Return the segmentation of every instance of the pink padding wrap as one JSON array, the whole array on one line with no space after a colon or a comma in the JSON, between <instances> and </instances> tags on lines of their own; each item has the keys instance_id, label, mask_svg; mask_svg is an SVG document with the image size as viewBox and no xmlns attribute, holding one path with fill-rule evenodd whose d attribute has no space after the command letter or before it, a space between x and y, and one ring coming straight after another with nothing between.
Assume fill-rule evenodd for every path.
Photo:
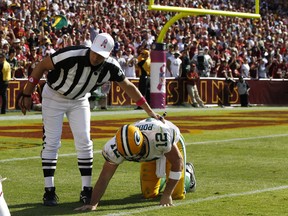
<instances>
[{"instance_id":1,"label":"pink padding wrap","mask_svg":"<svg viewBox=\"0 0 288 216\"><path fill-rule=\"evenodd\" d=\"M35 85L35 86L39 83L39 79L37 79L31 76L28 77L28 82L29 82Z\"/></svg>"},{"instance_id":2,"label":"pink padding wrap","mask_svg":"<svg viewBox=\"0 0 288 216\"><path fill-rule=\"evenodd\" d=\"M142 106L146 101L145 97L143 95L136 103L137 106Z\"/></svg>"}]
</instances>

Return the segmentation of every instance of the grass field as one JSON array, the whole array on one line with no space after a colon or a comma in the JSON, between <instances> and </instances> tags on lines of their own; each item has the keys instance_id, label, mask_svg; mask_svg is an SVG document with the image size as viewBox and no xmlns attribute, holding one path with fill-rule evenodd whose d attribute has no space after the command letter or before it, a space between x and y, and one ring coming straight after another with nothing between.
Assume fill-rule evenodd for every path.
<instances>
[{"instance_id":1,"label":"grass field","mask_svg":"<svg viewBox=\"0 0 288 216\"><path fill-rule=\"evenodd\" d=\"M42 205L42 200L44 183L42 173L40 156L41 146L41 116L31 113L23 118L18 112L0 118L0 175L8 178L3 184L5 199L9 206L12 216L72 215L155 215L232 216L281 216L288 215L288 144L288 111L287 107L275 108L257 107L243 108L212 108L202 109L180 108L167 108L167 119L175 123L180 129L186 140L187 160L193 162L196 170L197 188L196 193L188 193L185 200L174 200L175 207L164 208L158 207L159 199L151 200L141 199L139 179L139 163L125 162L120 166L112 180L96 212L74 212L74 208L79 207L80 179L73 142L67 124L65 124L65 137L62 141L55 180L58 195L60 201L58 207L46 207ZM101 155L100 151L105 142L115 133L121 124L132 122L147 117L143 111L127 110L129 111L119 111L93 112L91 132L94 143L95 154L93 172L93 185L96 180L104 160ZM155 110L161 114L165 110ZM31 135L39 135L36 139ZM105 126L101 123L105 122Z\"/></svg>"}]
</instances>

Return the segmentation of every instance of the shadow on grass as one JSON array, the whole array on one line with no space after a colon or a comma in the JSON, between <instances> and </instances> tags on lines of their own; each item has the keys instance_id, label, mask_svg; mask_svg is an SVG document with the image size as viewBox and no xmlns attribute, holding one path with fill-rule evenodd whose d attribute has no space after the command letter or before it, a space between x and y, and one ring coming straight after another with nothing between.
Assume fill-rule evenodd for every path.
<instances>
[{"instance_id":1,"label":"shadow on grass","mask_svg":"<svg viewBox=\"0 0 288 216\"><path fill-rule=\"evenodd\" d=\"M74 209L81 206L81 202L71 202L63 203L59 202L58 206L51 207L45 206L41 203L26 203L15 205L10 205L9 207L12 216L41 216L70 215L74 215L86 213L89 213L89 211L75 211ZM129 210L146 207L158 205L160 198L150 199L144 199L141 194L136 194L138 195L134 195L120 199L101 200L96 212L108 213L114 211L120 211Z\"/></svg>"}]
</instances>

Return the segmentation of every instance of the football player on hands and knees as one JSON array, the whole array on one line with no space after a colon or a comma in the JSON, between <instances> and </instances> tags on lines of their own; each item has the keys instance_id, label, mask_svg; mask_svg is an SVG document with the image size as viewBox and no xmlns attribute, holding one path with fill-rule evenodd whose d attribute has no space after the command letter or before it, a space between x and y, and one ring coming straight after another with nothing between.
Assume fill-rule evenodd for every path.
<instances>
[{"instance_id":1,"label":"football player on hands and knees","mask_svg":"<svg viewBox=\"0 0 288 216\"><path fill-rule=\"evenodd\" d=\"M124 125L119 129L114 137L107 142L103 148L102 153L105 160L102 170L93 190L90 204L74 209L77 210L96 210L100 200L104 194L112 177L120 164L125 161L141 162L140 174L141 190L144 198L156 198L162 190L164 188L160 201L161 206L173 206L173 199L184 199L187 192L196 190L196 182L194 168L192 163L186 163L186 153L184 140L178 128L171 122L165 119L165 123L154 118L148 118L132 124ZM164 189L165 182L166 185Z\"/></svg>"}]
</instances>

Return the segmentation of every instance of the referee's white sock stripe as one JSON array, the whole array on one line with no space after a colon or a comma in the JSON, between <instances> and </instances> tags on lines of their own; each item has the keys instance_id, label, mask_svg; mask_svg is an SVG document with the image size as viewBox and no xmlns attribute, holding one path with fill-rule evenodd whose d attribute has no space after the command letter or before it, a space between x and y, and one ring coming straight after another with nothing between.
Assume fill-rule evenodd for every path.
<instances>
[{"instance_id":1,"label":"referee's white sock stripe","mask_svg":"<svg viewBox=\"0 0 288 216\"><path fill-rule=\"evenodd\" d=\"M56 169L56 166L42 166L42 169Z\"/></svg>"},{"instance_id":2,"label":"referee's white sock stripe","mask_svg":"<svg viewBox=\"0 0 288 216\"><path fill-rule=\"evenodd\" d=\"M89 162L93 162L93 159L78 159L78 162L82 162L85 163Z\"/></svg>"},{"instance_id":3,"label":"referee's white sock stripe","mask_svg":"<svg viewBox=\"0 0 288 216\"><path fill-rule=\"evenodd\" d=\"M46 159L41 161L43 162L41 163L57 163L57 160L52 160Z\"/></svg>"},{"instance_id":4,"label":"referee's white sock stripe","mask_svg":"<svg viewBox=\"0 0 288 216\"><path fill-rule=\"evenodd\" d=\"M89 169L87 168L92 168L94 166L78 166L78 168Z\"/></svg>"}]
</instances>

